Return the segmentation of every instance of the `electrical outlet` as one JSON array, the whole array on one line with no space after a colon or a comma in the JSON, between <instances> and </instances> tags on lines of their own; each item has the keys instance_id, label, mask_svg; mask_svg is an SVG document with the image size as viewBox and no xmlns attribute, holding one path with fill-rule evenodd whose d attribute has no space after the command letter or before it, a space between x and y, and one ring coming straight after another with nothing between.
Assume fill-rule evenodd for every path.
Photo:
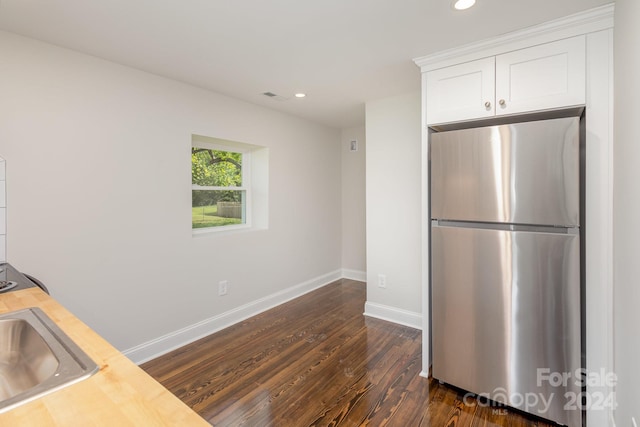
<instances>
[{"instance_id":1,"label":"electrical outlet","mask_svg":"<svg viewBox=\"0 0 640 427\"><path fill-rule=\"evenodd\" d=\"M635 417L632 417L631 419L633 427L638 427L637 423L636 422Z\"/></svg>"},{"instance_id":2,"label":"electrical outlet","mask_svg":"<svg viewBox=\"0 0 640 427\"><path fill-rule=\"evenodd\" d=\"M386 275L382 274L378 274L378 287L381 288L386 288Z\"/></svg>"},{"instance_id":3,"label":"electrical outlet","mask_svg":"<svg viewBox=\"0 0 640 427\"><path fill-rule=\"evenodd\" d=\"M218 285L218 292L219 296L222 296L227 295L228 291L228 281L226 280L222 280L224 281L220 281Z\"/></svg>"}]
</instances>

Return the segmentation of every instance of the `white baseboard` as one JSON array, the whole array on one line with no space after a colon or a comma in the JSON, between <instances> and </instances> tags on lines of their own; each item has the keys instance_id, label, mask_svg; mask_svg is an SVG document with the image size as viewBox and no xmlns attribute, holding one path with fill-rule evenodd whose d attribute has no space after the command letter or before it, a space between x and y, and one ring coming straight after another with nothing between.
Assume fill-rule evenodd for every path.
<instances>
[{"instance_id":1,"label":"white baseboard","mask_svg":"<svg viewBox=\"0 0 640 427\"><path fill-rule=\"evenodd\" d=\"M366 282L367 278L367 276L366 271L362 271L349 269L342 269L342 278L354 280L364 282Z\"/></svg>"},{"instance_id":2,"label":"white baseboard","mask_svg":"<svg viewBox=\"0 0 640 427\"><path fill-rule=\"evenodd\" d=\"M399 324L421 330L422 328L422 315L418 313L380 304L370 302L366 302L364 315Z\"/></svg>"},{"instance_id":3,"label":"white baseboard","mask_svg":"<svg viewBox=\"0 0 640 427\"><path fill-rule=\"evenodd\" d=\"M343 270L338 270L326 274L255 301L181 329L123 351L124 355L137 364L143 363L230 326L279 305L333 282L341 278Z\"/></svg>"}]
</instances>

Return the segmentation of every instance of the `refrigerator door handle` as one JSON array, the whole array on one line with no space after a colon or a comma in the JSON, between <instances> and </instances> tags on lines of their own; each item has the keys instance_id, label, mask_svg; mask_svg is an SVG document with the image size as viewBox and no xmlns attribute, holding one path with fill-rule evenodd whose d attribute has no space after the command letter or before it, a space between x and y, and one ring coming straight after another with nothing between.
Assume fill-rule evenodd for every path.
<instances>
[{"instance_id":1,"label":"refrigerator door handle","mask_svg":"<svg viewBox=\"0 0 640 427\"><path fill-rule=\"evenodd\" d=\"M457 221L433 219L431 225L434 227L455 227L494 230L532 232L538 232L560 234L579 235L579 227L556 226L542 225L515 224L503 223L476 222L466 221Z\"/></svg>"}]
</instances>

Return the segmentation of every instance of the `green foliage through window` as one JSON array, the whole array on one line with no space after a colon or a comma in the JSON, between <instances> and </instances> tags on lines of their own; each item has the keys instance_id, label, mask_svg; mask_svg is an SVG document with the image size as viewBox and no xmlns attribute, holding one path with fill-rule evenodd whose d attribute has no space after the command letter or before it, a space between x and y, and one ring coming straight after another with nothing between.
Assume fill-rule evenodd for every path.
<instances>
[{"instance_id":1,"label":"green foliage through window","mask_svg":"<svg viewBox=\"0 0 640 427\"><path fill-rule=\"evenodd\" d=\"M243 186L242 161L243 157L242 153L209 149L197 146L192 148L192 185L205 188L194 187L192 191L192 228L201 228L243 223L244 195L244 189L239 189ZM224 187L231 187L226 191Z\"/></svg>"},{"instance_id":2,"label":"green foliage through window","mask_svg":"<svg viewBox=\"0 0 640 427\"><path fill-rule=\"evenodd\" d=\"M203 186L236 186L238 187L242 185L242 154L233 152L213 150L197 147L192 147L192 184Z\"/></svg>"}]
</instances>

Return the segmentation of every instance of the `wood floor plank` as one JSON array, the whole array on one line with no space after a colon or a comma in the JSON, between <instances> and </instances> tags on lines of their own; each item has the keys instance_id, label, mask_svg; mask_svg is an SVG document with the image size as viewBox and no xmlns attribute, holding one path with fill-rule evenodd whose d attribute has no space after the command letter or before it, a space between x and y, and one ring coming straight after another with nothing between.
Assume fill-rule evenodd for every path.
<instances>
[{"instance_id":1,"label":"wood floor plank","mask_svg":"<svg viewBox=\"0 0 640 427\"><path fill-rule=\"evenodd\" d=\"M421 369L421 333L415 329L363 316L365 285L359 282L343 279L146 363L141 367L214 426L287 427L327 426L346 427L368 426L429 427L547 427L553 425L501 407L493 407L465 396L464 392L419 376Z\"/></svg>"}]
</instances>

